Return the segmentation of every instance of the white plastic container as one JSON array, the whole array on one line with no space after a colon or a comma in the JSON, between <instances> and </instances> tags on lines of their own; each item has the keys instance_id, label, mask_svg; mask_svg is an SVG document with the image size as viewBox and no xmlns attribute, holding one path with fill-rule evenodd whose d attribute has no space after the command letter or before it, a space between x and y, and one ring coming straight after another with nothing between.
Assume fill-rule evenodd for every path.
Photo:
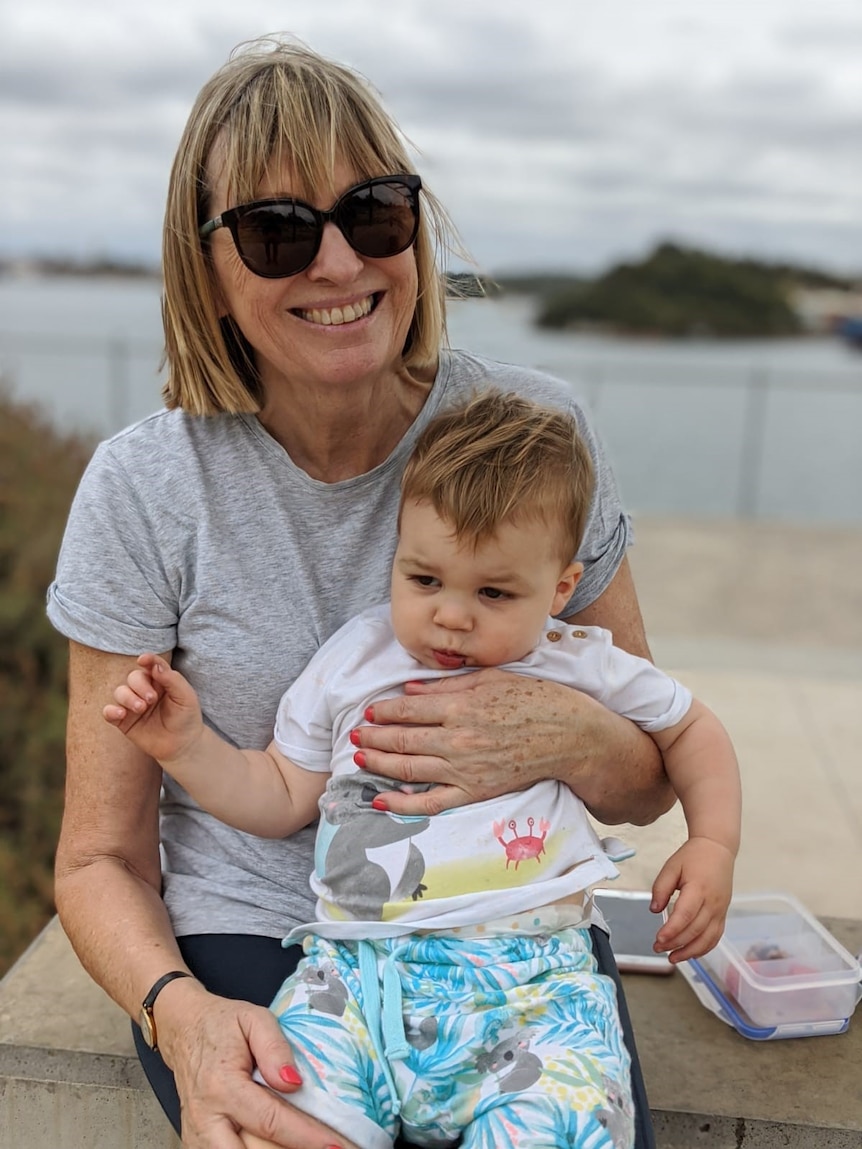
<instances>
[{"instance_id":1,"label":"white plastic container","mask_svg":"<svg viewBox=\"0 0 862 1149\"><path fill-rule=\"evenodd\" d=\"M793 896L779 893L737 895L731 902L724 935L715 949L703 957L680 967L702 1001L715 1011L747 1037L763 1039L842 1031L862 994L862 966ZM702 992L705 987L716 1001L709 1004Z\"/></svg>"}]
</instances>

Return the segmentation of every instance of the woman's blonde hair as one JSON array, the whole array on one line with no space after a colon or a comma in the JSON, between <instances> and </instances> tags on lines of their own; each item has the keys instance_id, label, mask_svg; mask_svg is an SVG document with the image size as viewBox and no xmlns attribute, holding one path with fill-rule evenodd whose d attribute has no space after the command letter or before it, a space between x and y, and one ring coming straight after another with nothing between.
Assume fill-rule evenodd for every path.
<instances>
[{"instance_id":1,"label":"woman's blonde hair","mask_svg":"<svg viewBox=\"0 0 862 1149\"><path fill-rule=\"evenodd\" d=\"M502 524L538 520L549 528L550 541L562 564L571 563L581 543L589 512L594 485L593 462L573 416L558 409L543 407L518 395L489 390L435 417L422 433L405 468L401 489L401 508L406 500L429 502L440 518L451 525L455 539L474 546L492 537Z\"/></svg>"},{"instance_id":2,"label":"woman's blonde hair","mask_svg":"<svg viewBox=\"0 0 862 1149\"><path fill-rule=\"evenodd\" d=\"M166 405L198 414L257 412L262 396L253 351L231 317L219 315L217 289L206 246L199 238L199 226L211 216L214 170L227 178L228 203L253 201L264 176L286 163L298 184L298 194L311 198L315 189L332 186L335 165L343 161L359 179L414 172L404 138L369 83L352 69L317 54L299 41L267 36L240 46L199 92L180 142L170 176L163 237L163 317L168 378L162 392ZM415 371L434 370L445 335L445 290L437 260L445 252L462 250L445 210L425 189L415 250L419 294L403 354L404 366Z\"/></svg>"}]
</instances>

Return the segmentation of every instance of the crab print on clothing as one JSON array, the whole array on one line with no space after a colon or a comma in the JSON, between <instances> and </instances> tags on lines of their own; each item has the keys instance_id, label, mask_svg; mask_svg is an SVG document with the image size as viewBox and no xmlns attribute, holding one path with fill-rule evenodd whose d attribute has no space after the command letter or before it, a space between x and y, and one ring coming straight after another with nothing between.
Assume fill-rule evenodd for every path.
<instances>
[{"instance_id":1,"label":"crab print on clothing","mask_svg":"<svg viewBox=\"0 0 862 1149\"><path fill-rule=\"evenodd\" d=\"M546 819L541 818L539 824L540 837L533 835L534 817L528 817L527 821L529 833L523 836L517 836L517 822L513 820L509 821L508 826L515 836L507 841L502 836L505 827L502 821L493 823L494 835L506 851L506 869L509 869L509 862L514 861L516 871L520 861L534 858L538 861L540 857L545 851L545 841L550 824Z\"/></svg>"}]
</instances>

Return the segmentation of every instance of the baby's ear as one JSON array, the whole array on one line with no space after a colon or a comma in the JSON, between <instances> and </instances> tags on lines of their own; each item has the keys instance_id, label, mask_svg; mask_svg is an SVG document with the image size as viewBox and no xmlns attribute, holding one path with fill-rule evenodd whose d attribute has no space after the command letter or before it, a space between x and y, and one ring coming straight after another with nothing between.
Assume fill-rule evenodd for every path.
<instances>
[{"instance_id":1,"label":"baby's ear","mask_svg":"<svg viewBox=\"0 0 862 1149\"><path fill-rule=\"evenodd\" d=\"M565 567L560 576L558 581L554 598L550 612L551 615L557 615L570 599L583 573L584 568L583 563L575 562Z\"/></svg>"}]
</instances>

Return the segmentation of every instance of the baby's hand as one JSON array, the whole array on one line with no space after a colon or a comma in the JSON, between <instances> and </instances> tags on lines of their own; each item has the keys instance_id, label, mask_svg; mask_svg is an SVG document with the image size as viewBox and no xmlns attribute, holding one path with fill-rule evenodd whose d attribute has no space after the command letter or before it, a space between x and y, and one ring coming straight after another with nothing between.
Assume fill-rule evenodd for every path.
<instances>
[{"instance_id":1,"label":"baby's hand","mask_svg":"<svg viewBox=\"0 0 862 1149\"><path fill-rule=\"evenodd\" d=\"M688 840L663 866L653 886L652 910L657 913L666 908L675 889L680 891L668 919L659 930L654 948L656 952L668 952L670 961L675 964L704 954L715 946L723 933L726 915L732 892L734 855L728 848L708 838L696 837Z\"/></svg>"},{"instance_id":2,"label":"baby's hand","mask_svg":"<svg viewBox=\"0 0 862 1149\"><path fill-rule=\"evenodd\" d=\"M138 659L138 666L114 691L115 704L104 707L103 718L123 733L140 749L163 764L183 753L203 731L201 711L195 691L180 673L171 669L167 662L156 654L144 653Z\"/></svg>"}]
</instances>

